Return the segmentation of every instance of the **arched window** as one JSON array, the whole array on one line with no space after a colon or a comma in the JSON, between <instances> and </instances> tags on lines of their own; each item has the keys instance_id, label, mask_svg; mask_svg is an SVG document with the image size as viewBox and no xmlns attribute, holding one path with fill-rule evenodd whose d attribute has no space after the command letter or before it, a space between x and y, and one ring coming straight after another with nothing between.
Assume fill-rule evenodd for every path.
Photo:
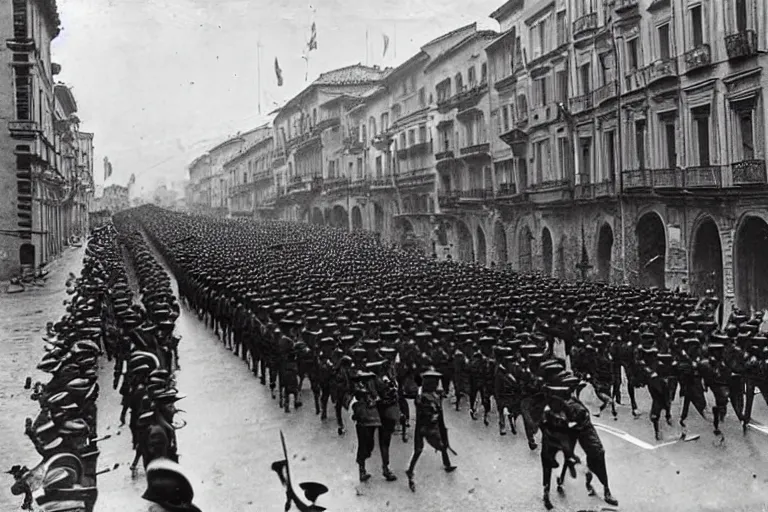
<instances>
[{"instance_id":1,"label":"arched window","mask_svg":"<svg viewBox=\"0 0 768 512\"><path fill-rule=\"evenodd\" d=\"M458 93L462 91L463 87L463 78L461 73L460 72L455 75L455 79L456 91Z\"/></svg>"},{"instance_id":2,"label":"arched window","mask_svg":"<svg viewBox=\"0 0 768 512\"><path fill-rule=\"evenodd\" d=\"M375 118L371 116L369 119L369 131L371 135L371 136L375 136L377 133L376 125L376 121Z\"/></svg>"}]
</instances>

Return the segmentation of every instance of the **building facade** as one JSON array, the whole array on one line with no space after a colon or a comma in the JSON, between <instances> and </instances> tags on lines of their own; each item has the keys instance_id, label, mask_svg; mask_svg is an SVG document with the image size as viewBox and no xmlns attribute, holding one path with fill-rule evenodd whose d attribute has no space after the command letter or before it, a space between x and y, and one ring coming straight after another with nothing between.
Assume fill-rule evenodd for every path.
<instances>
[{"instance_id":1,"label":"building facade","mask_svg":"<svg viewBox=\"0 0 768 512\"><path fill-rule=\"evenodd\" d=\"M95 198L92 202L91 212L107 212L111 215L117 212L130 208L131 204L128 187L114 184L104 188L102 196Z\"/></svg>"},{"instance_id":2,"label":"building facade","mask_svg":"<svg viewBox=\"0 0 768 512\"><path fill-rule=\"evenodd\" d=\"M0 110L7 123L0 131L0 166L7 171L0 174L0 189L3 195L0 205L0 279L5 279L36 268L54 259L75 237L86 233L88 205L93 192L92 166L85 161L92 152L92 135L80 132L75 99L67 85L54 83L54 76L60 72L60 66L52 62L50 52L51 42L60 32L60 22L55 1L39 2L28 0L13 0L0 6L0 31L4 34L5 52L0 52Z\"/></svg>"},{"instance_id":3,"label":"building facade","mask_svg":"<svg viewBox=\"0 0 768 512\"><path fill-rule=\"evenodd\" d=\"M768 308L768 268L758 257L768 246L768 189L765 165L766 135L765 66L768 39L766 3L758 0L611 0L556 0L549 2L509 0L490 15L501 26L498 34L466 26L424 45L420 52L395 69L380 70L357 65L326 73L281 110L274 121L273 178L264 187L264 206L279 218L377 232L384 238L445 257L572 280L582 279L689 290L699 296L712 289L730 309L733 303L747 310Z\"/></svg>"},{"instance_id":4,"label":"building facade","mask_svg":"<svg viewBox=\"0 0 768 512\"><path fill-rule=\"evenodd\" d=\"M271 125L266 124L251 131L250 143L242 146L237 154L224 164L223 171L227 178L228 212L230 216L253 216L256 211L256 205L261 204L274 192L272 171L273 133Z\"/></svg>"}]
</instances>

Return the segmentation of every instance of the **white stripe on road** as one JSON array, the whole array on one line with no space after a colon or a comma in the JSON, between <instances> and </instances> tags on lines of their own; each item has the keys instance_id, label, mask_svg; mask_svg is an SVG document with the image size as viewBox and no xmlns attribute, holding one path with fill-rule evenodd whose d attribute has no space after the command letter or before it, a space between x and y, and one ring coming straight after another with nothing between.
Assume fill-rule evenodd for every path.
<instances>
[{"instance_id":1,"label":"white stripe on road","mask_svg":"<svg viewBox=\"0 0 768 512\"><path fill-rule=\"evenodd\" d=\"M756 430L761 433L768 435L768 427L767 427L763 425L759 422L755 420L750 420L750 422L748 426L755 430Z\"/></svg>"},{"instance_id":2,"label":"white stripe on road","mask_svg":"<svg viewBox=\"0 0 768 512\"><path fill-rule=\"evenodd\" d=\"M680 439L665 442L655 445L650 444L642 440L635 437L628 433L610 426L593 422L593 425L598 429L621 439L629 443L646 450L653 450L678 443Z\"/></svg>"}]
</instances>

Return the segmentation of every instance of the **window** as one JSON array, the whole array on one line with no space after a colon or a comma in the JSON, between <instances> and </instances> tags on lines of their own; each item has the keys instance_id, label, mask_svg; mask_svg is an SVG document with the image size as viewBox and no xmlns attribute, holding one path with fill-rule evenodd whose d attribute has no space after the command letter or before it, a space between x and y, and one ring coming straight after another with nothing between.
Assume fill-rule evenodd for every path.
<instances>
[{"instance_id":1,"label":"window","mask_svg":"<svg viewBox=\"0 0 768 512\"><path fill-rule=\"evenodd\" d=\"M556 100L560 102L566 103L568 99L568 91L567 74L565 70L561 70L556 72L556 91L557 95Z\"/></svg>"},{"instance_id":2,"label":"window","mask_svg":"<svg viewBox=\"0 0 768 512\"><path fill-rule=\"evenodd\" d=\"M482 63L481 68L481 84L483 84L487 83L488 71L487 67L487 63Z\"/></svg>"},{"instance_id":3,"label":"window","mask_svg":"<svg viewBox=\"0 0 768 512\"><path fill-rule=\"evenodd\" d=\"M645 149L646 127L646 120L639 120L635 122L635 149L638 169L645 169L646 164Z\"/></svg>"},{"instance_id":4,"label":"window","mask_svg":"<svg viewBox=\"0 0 768 512\"><path fill-rule=\"evenodd\" d=\"M361 158L357 158L357 178L362 180L363 176L363 159Z\"/></svg>"},{"instance_id":5,"label":"window","mask_svg":"<svg viewBox=\"0 0 768 512\"><path fill-rule=\"evenodd\" d=\"M527 120L528 116L528 111L527 100L525 95L522 94L517 96L517 110L520 120Z\"/></svg>"},{"instance_id":6,"label":"window","mask_svg":"<svg viewBox=\"0 0 768 512\"><path fill-rule=\"evenodd\" d=\"M703 14L701 4L690 8L691 26L691 30L692 44L694 48L704 44L703 23Z\"/></svg>"},{"instance_id":7,"label":"window","mask_svg":"<svg viewBox=\"0 0 768 512\"><path fill-rule=\"evenodd\" d=\"M455 81L456 89L457 94L463 90L463 78L461 73L457 73L454 80Z\"/></svg>"},{"instance_id":8,"label":"window","mask_svg":"<svg viewBox=\"0 0 768 512\"><path fill-rule=\"evenodd\" d=\"M749 160L754 159L755 155L754 144L753 115L753 111L750 107L749 109L743 109L738 111L738 119L739 133L741 141L741 160Z\"/></svg>"},{"instance_id":9,"label":"window","mask_svg":"<svg viewBox=\"0 0 768 512\"><path fill-rule=\"evenodd\" d=\"M507 106L503 106L501 110L502 112L503 127L503 131L500 133L505 133L510 130L509 129L509 119L508 110Z\"/></svg>"},{"instance_id":10,"label":"window","mask_svg":"<svg viewBox=\"0 0 768 512\"><path fill-rule=\"evenodd\" d=\"M419 129L419 142L422 143L428 142L427 139L427 134L426 125L420 125L418 129Z\"/></svg>"},{"instance_id":11,"label":"window","mask_svg":"<svg viewBox=\"0 0 768 512\"><path fill-rule=\"evenodd\" d=\"M604 134L604 142L605 150L603 154L605 159L604 166L605 171L606 171L602 177L604 179L611 179L615 176L616 168L615 141L615 131L609 131Z\"/></svg>"},{"instance_id":12,"label":"window","mask_svg":"<svg viewBox=\"0 0 768 512\"><path fill-rule=\"evenodd\" d=\"M547 18L530 27L530 46L532 50L531 55L532 60L548 52L549 48L547 34Z\"/></svg>"},{"instance_id":13,"label":"window","mask_svg":"<svg viewBox=\"0 0 768 512\"><path fill-rule=\"evenodd\" d=\"M399 149L404 149L407 147L406 144L406 133L404 132L400 134L400 140Z\"/></svg>"},{"instance_id":14,"label":"window","mask_svg":"<svg viewBox=\"0 0 768 512\"><path fill-rule=\"evenodd\" d=\"M360 132L361 132L361 137L360 142L363 142L361 143L366 144L367 140L367 129L365 125L364 124L360 127L362 128Z\"/></svg>"},{"instance_id":15,"label":"window","mask_svg":"<svg viewBox=\"0 0 768 512\"><path fill-rule=\"evenodd\" d=\"M562 46L568 42L568 37L566 25L566 11L561 11L556 14L557 47Z\"/></svg>"},{"instance_id":16,"label":"window","mask_svg":"<svg viewBox=\"0 0 768 512\"><path fill-rule=\"evenodd\" d=\"M451 83L449 78L437 85L436 89L437 95L437 99L438 103L443 102L449 99L451 95Z\"/></svg>"},{"instance_id":17,"label":"window","mask_svg":"<svg viewBox=\"0 0 768 512\"><path fill-rule=\"evenodd\" d=\"M537 182L540 183L551 180L550 150L549 141L550 140L546 139L534 144L535 149L536 167L536 174Z\"/></svg>"},{"instance_id":18,"label":"window","mask_svg":"<svg viewBox=\"0 0 768 512\"><path fill-rule=\"evenodd\" d=\"M379 179L381 178L383 173L383 169L382 156L380 155L376 157L376 178Z\"/></svg>"},{"instance_id":19,"label":"window","mask_svg":"<svg viewBox=\"0 0 768 512\"><path fill-rule=\"evenodd\" d=\"M637 37L636 37L627 41L627 67L630 71L634 71L639 69L639 61L638 44L639 42Z\"/></svg>"},{"instance_id":20,"label":"window","mask_svg":"<svg viewBox=\"0 0 768 512\"><path fill-rule=\"evenodd\" d=\"M736 30L738 32L745 32L748 28L748 15L747 4L748 0L735 0L735 8Z\"/></svg>"},{"instance_id":21,"label":"window","mask_svg":"<svg viewBox=\"0 0 768 512\"><path fill-rule=\"evenodd\" d=\"M476 72L476 68L472 65L468 70L468 78L469 88L473 88L477 85Z\"/></svg>"},{"instance_id":22,"label":"window","mask_svg":"<svg viewBox=\"0 0 768 512\"><path fill-rule=\"evenodd\" d=\"M332 160L328 162L328 177L332 179L333 178L335 178L336 172L336 162Z\"/></svg>"},{"instance_id":23,"label":"window","mask_svg":"<svg viewBox=\"0 0 768 512\"><path fill-rule=\"evenodd\" d=\"M422 108L426 106L426 96L424 87L423 87L419 89L418 94L419 100L419 104Z\"/></svg>"},{"instance_id":24,"label":"window","mask_svg":"<svg viewBox=\"0 0 768 512\"><path fill-rule=\"evenodd\" d=\"M664 61L670 59L670 26L668 22L659 26L657 30L658 32L659 58Z\"/></svg>"},{"instance_id":25,"label":"window","mask_svg":"<svg viewBox=\"0 0 768 512\"><path fill-rule=\"evenodd\" d=\"M415 144L416 142L416 134L414 129L410 129L409 131L408 129L408 145L411 146Z\"/></svg>"},{"instance_id":26,"label":"window","mask_svg":"<svg viewBox=\"0 0 768 512\"><path fill-rule=\"evenodd\" d=\"M376 126L376 121L374 117L370 117L369 120L369 130L370 134L373 138L377 133Z\"/></svg>"},{"instance_id":27,"label":"window","mask_svg":"<svg viewBox=\"0 0 768 512\"><path fill-rule=\"evenodd\" d=\"M583 96L589 93L591 89L591 63L586 63L579 68L581 93Z\"/></svg>"},{"instance_id":28,"label":"window","mask_svg":"<svg viewBox=\"0 0 768 512\"><path fill-rule=\"evenodd\" d=\"M569 139L564 137L558 139L558 146L559 168L560 176L563 178L569 177L571 173L572 154L571 153Z\"/></svg>"},{"instance_id":29,"label":"window","mask_svg":"<svg viewBox=\"0 0 768 512\"><path fill-rule=\"evenodd\" d=\"M613 52L609 52L599 55L601 81L602 85L606 85L610 83L615 79L614 70L614 63L615 57Z\"/></svg>"},{"instance_id":30,"label":"window","mask_svg":"<svg viewBox=\"0 0 768 512\"><path fill-rule=\"evenodd\" d=\"M398 104L392 106L392 114L393 120L396 120L400 118L401 114L401 106Z\"/></svg>"},{"instance_id":31,"label":"window","mask_svg":"<svg viewBox=\"0 0 768 512\"><path fill-rule=\"evenodd\" d=\"M674 120L667 120L664 124L664 135L665 139L666 161L665 163L667 168L672 169L677 166L676 135L676 128Z\"/></svg>"},{"instance_id":32,"label":"window","mask_svg":"<svg viewBox=\"0 0 768 512\"><path fill-rule=\"evenodd\" d=\"M534 80L534 97L536 106L543 106L547 104L547 77L542 77Z\"/></svg>"},{"instance_id":33,"label":"window","mask_svg":"<svg viewBox=\"0 0 768 512\"><path fill-rule=\"evenodd\" d=\"M591 180L591 149L592 141L590 137L580 138L580 161L579 163L580 167L579 172L581 176L582 183L589 183Z\"/></svg>"},{"instance_id":34,"label":"window","mask_svg":"<svg viewBox=\"0 0 768 512\"><path fill-rule=\"evenodd\" d=\"M698 165L704 167L710 165L710 157L709 136L710 130L709 126L710 118L710 106L706 106L697 108L693 110L694 132L695 143L697 147Z\"/></svg>"},{"instance_id":35,"label":"window","mask_svg":"<svg viewBox=\"0 0 768 512\"><path fill-rule=\"evenodd\" d=\"M388 130L389 126L389 114L384 112L381 116L381 127L382 131L384 131Z\"/></svg>"}]
</instances>

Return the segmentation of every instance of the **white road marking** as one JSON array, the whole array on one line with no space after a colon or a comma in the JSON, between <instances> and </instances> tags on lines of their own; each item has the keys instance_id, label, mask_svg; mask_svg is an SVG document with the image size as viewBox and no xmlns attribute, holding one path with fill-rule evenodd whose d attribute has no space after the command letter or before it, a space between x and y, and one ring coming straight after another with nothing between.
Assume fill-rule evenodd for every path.
<instances>
[{"instance_id":1,"label":"white road marking","mask_svg":"<svg viewBox=\"0 0 768 512\"><path fill-rule=\"evenodd\" d=\"M629 443L646 450L654 450L678 443L680 439L668 441L655 445L653 445L635 437L628 433L610 426L593 422L593 425L598 429L621 439Z\"/></svg>"},{"instance_id":2,"label":"white road marking","mask_svg":"<svg viewBox=\"0 0 768 512\"><path fill-rule=\"evenodd\" d=\"M750 422L747 426L762 433L768 435L768 427L765 426L755 420L750 420Z\"/></svg>"}]
</instances>

